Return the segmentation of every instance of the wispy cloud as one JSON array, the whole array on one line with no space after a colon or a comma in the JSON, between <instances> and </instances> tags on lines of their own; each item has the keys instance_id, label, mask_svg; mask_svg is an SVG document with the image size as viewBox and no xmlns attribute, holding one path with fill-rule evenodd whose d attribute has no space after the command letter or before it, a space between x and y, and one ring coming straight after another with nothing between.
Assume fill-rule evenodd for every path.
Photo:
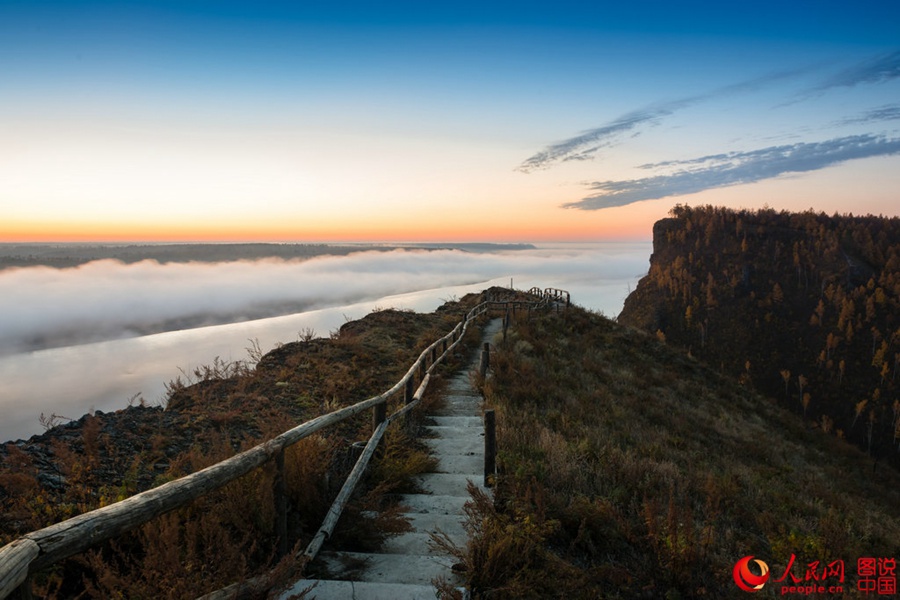
<instances>
[{"instance_id":1,"label":"wispy cloud","mask_svg":"<svg viewBox=\"0 0 900 600\"><path fill-rule=\"evenodd\" d=\"M626 205L641 201L690 194L712 189L755 182L776 177L783 174L815 171L850 160L900 153L900 139L866 134L837 138L820 142L775 146L750 151L711 155L682 161L669 161L641 166L645 168L679 167L683 169L674 173L629 180L592 182L588 188L596 193L578 201L564 204L564 208L595 210Z\"/></svg>"},{"instance_id":2,"label":"wispy cloud","mask_svg":"<svg viewBox=\"0 0 900 600\"><path fill-rule=\"evenodd\" d=\"M839 125L861 124L865 124L895 120L900 120L900 104L894 104L872 109L858 116L844 119L838 122Z\"/></svg>"},{"instance_id":3,"label":"wispy cloud","mask_svg":"<svg viewBox=\"0 0 900 600\"><path fill-rule=\"evenodd\" d=\"M583 160L589 159L600 149L610 147L626 133L634 131L640 126L656 124L663 118L686 106L696 102L695 98L690 98L667 103L630 112L600 127L588 130L576 136L550 146L528 158L516 169L526 173L546 167L558 161Z\"/></svg>"},{"instance_id":4,"label":"wispy cloud","mask_svg":"<svg viewBox=\"0 0 900 600\"><path fill-rule=\"evenodd\" d=\"M629 112L599 127L593 128L545 148L526 159L516 169L526 174L561 162L593 159L599 151L619 144L628 134L637 135L646 127L657 125L664 119L683 109L718 98L754 92L775 82L800 76L822 67L819 65L797 69L780 71L720 88L707 93L655 104ZM881 83L900 78L900 50L870 58L829 76L796 98L781 106L790 105L835 88ZM899 109L895 106L872 112L859 120L845 120L842 124L859 123L895 119Z\"/></svg>"},{"instance_id":5,"label":"wispy cloud","mask_svg":"<svg viewBox=\"0 0 900 600\"><path fill-rule=\"evenodd\" d=\"M678 111L715 98L752 92L776 81L797 76L809 69L797 69L777 72L723 87L707 93L655 104L625 114L602 126L587 130L578 135L549 146L525 160L516 170L526 173L549 167L552 163L591 159L599 150L615 146L627 133L638 134L643 127L656 125Z\"/></svg>"},{"instance_id":6,"label":"wispy cloud","mask_svg":"<svg viewBox=\"0 0 900 600\"><path fill-rule=\"evenodd\" d=\"M844 87L854 87L858 85L880 83L900 78L900 50L894 52L873 57L841 71L826 79L811 91L816 92L822 92L833 88Z\"/></svg>"}]
</instances>

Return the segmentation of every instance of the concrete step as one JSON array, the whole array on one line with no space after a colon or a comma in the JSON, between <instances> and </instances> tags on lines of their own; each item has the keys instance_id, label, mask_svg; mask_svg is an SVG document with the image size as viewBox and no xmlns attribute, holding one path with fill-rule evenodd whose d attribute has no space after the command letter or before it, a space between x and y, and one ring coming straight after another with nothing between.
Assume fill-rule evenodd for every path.
<instances>
[{"instance_id":1,"label":"concrete step","mask_svg":"<svg viewBox=\"0 0 900 600\"><path fill-rule=\"evenodd\" d=\"M416 532L410 532L391 537L385 541L380 550L381 553L390 554L435 555L446 555L446 552L441 551L434 543L430 533ZM465 534L457 535L446 534L453 544L459 547L464 547L467 540Z\"/></svg>"},{"instance_id":2,"label":"concrete step","mask_svg":"<svg viewBox=\"0 0 900 600\"><path fill-rule=\"evenodd\" d=\"M467 496L467 483L470 481L479 487L483 487L483 476L475 477L463 474L437 473L425 473L413 477L413 480L422 492L427 494Z\"/></svg>"},{"instance_id":3,"label":"concrete step","mask_svg":"<svg viewBox=\"0 0 900 600\"><path fill-rule=\"evenodd\" d=\"M434 416L469 416L481 414L480 406L470 406L454 404L450 404L438 409L434 411Z\"/></svg>"},{"instance_id":4,"label":"concrete step","mask_svg":"<svg viewBox=\"0 0 900 600\"><path fill-rule=\"evenodd\" d=\"M319 556L321 564L327 569L332 579L362 581L377 583L398 583L422 585L428 585L441 576L456 585L462 584L462 578L451 570L456 560L448 556L409 555L405 554L378 554L347 552L322 552Z\"/></svg>"},{"instance_id":5,"label":"concrete step","mask_svg":"<svg viewBox=\"0 0 900 600\"><path fill-rule=\"evenodd\" d=\"M464 378L457 378L449 380L446 389L450 394L458 394L470 396L479 396L478 392L472 386L467 374Z\"/></svg>"},{"instance_id":6,"label":"concrete step","mask_svg":"<svg viewBox=\"0 0 900 600\"><path fill-rule=\"evenodd\" d=\"M401 504L409 509L405 513L432 513L452 515L464 515L463 506L469 499L468 495L447 495L425 494L401 494L398 497Z\"/></svg>"},{"instance_id":7,"label":"concrete step","mask_svg":"<svg viewBox=\"0 0 900 600\"><path fill-rule=\"evenodd\" d=\"M434 422L436 426L442 426L461 427L476 428L483 428L483 418L480 416L466 415L431 415L426 418Z\"/></svg>"},{"instance_id":8,"label":"concrete step","mask_svg":"<svg viewBox=\"0 0 900 600\"><path fill-rule=\"evenodd\" d=\"M461 402L475 404L481 404L483 400L480 394L474 390L469 390L469 393L463 393L462 391L449 393L445 394L443 398L444 402Z\"/></svg>"},{"instance_id":9,"label":"concrete step","mask_svg":"<svg viewBox=\"0 0 900 600\"><path fill-rule=\"evenodd\" d=\"M304 600L433 600L437 597L437 590L431 585L424 585L389 583L382 583L303 579L294 583L291 588L278 597L281 600L286 600L293 595L311 587Z\"/></svg>"},{"instance_id":10,"label":"concrete step","mask_svg":"<svg viewBox=\"0 0 900 600\"><path fill-rule=\"evenodd\" d=\"M451 403L447 403L441 407L437 408L433 411L435 415L456 416L480 416L482 412L481 407L481 403L464 402L460 401L455 401Z\"/></svg>"},{"instance_id":11,"label":"concrete step","mask_svg":"<svg viewBox=\"0 0 900 600\"><path fill-rule=\"evenodd\" d=\"M409 513L405 515L416 532L428 534L435 533L445 533L452 538L456 539L461 537L465 539L467 536L461 519L459 515L449 515L433 513Z\"/></svg>"},{"instance_id":12,"label":"concrete step","mask_svg":"<svg viewBox=\"0 0 900 600\"><path fill-rule=\"evenodd\" d=\"M425 436L421 439L444 438L455 438L467 436L472 436L483 437L484 433L482 428L478 426L443 426L431 425L425 427Z\"/></svg>"},{"instance_id":13,"label":"concrete step","mask_svg":"<svg viewBox=\"0 0 900 600\"><path fill-rule=\"evenodd\" d=\"M417 475L414 480L424 493L399 495L400 502L406 506L405 515L413 530L387 539L379 553L321 552L315 562L321 572L330 576L329 580L302 579L279 597L284 600L314 585L306 597L324 600L404 600L435 599L438 594L432 583L441 577L462 591L463 577L451 570L456 559L437 549L431 536L444 534L457 547L465 547L468 535L463 524L465 503L470 500L466 487L470 480L483 490L484 439L481 396L472 386L471 369L477 369L480 356L476 353L468 371L456 374L448 380L443 406L426 419L428 437L423 438L437 460L436 472ZM484 340L488 342L500 328L500 319L495 319L484 330Z\"/></svg>"},{"instance_id":14,"label":"concrete step","mask_svg":"<svg viewBox=\"0 0 900 600\"><path fill-rule=\"evenodd\" d=\"M436 455L437 465L434 472L441 473L462 474L470 476L474 479L483 478L484 470L484 459L483 455Z\"/></svg>"},{"instance_id":15,"label":"concrete step","mask_svg":"<svg viewBox=\"0 0 900 600\"><path fill-rule=\"evenodd\" d=\"M430 449L433 454L437 456L450 455L484 455L484 437L480 435L472 436L457 438L431 438L422 440L425 445Z\"/></svg>"},{"instance_id":16,"label":"concrete step","mask_svg":"<svg viewBox=\"0 0 900 600\"><path fill-rule=\"evenodd\" d=\"M476 394L472 385L472 381L471 372L467 371L455 375L448 379L446 390L453 392L458 392L468 394ZM473 369L478 367L480 363L480 356L473 364L472 362Z\"/></svg>"}]
</instances>

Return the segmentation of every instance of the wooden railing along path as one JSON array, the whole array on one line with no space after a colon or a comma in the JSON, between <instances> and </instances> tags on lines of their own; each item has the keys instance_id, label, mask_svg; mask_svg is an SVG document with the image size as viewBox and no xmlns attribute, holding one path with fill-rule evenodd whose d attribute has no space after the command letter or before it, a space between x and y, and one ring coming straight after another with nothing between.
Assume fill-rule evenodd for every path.
<instances>
[{"instance_id":1,"label":"wooden railing along path","mask_svg":"<svg viewBox=\"0 0 900 600\"><path fill-rule=\"evenodd\" d=\"M373 409L373 433L315 536L299 558L313 558L331 533L345 505L361 477L385 430L394 421L409 412L421 399L434 370L462 339L470 321L491 309L505 307L507 315L518 307L532 308L549 305L564 298L568 305L568 292L560 295L561 290L532 288L529 292L538 298L530 302L485 301L469 311L453 330L427 347L398 382L385 392L355 404L315 418L291 429L270 440L209 467L120 501L30 533L0 548L0 600L19 590L22 598L31 597L30 575L55 563L129 531L153 519L185 505L274 460L276 468L275 487L276 528L281 556L287 554L287 505L284 492L284 450L310 435L369 409ZM388 417L386 413L387 401L402 389L406 390L404 406ZM415 376L420 373L422 378L415 391Z\"/></svg>"}]
</instances>

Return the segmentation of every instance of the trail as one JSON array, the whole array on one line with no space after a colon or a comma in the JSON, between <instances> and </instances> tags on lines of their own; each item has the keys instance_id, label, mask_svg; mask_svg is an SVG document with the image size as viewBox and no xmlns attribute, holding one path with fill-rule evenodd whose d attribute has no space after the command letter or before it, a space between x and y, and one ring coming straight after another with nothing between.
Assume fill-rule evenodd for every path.
<instances>
[{"instance_id":1,"label":"trail","mask_svg":"<svg viewBox=\"0 0 900 600\"><path fill-rule=\"evenodd\" d=\"M429 446L437 462L434 472L417 475L416 482L422 493L401 495L400 499L413 530L388 539L378 553L322 552L316 559L317 566L331 574L329 579L303 579L296 582L278 598L284 600L314 585L306 597L324 600L393 600L434 599L438 593L432 582L441 577L455 586L462 586L464 578L453 570L454 558L438 550L431 541L431 534L444 533L456 546L464 546L467 540L463 525L464 515L463 506L468 499L467 481L483 487L484 457L483 399L471 384L470 373L478 368L479 356L477 352L466 368L451 378L440 407L426 417L426 438L422 440ZM493 319L483 329L482 343L491 341L502 325L501 319Z\"/></svg>"}]
</instances>

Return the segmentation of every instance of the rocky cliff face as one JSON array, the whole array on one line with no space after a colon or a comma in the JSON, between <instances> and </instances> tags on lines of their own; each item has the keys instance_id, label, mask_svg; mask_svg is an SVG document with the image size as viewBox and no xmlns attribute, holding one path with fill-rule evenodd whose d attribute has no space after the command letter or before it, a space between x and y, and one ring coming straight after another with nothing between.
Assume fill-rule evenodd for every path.
<instances>
[{"instance_id":1,"label":"rocky cliff face","mask_svg":"<svg viewBox=\"0 0 900 600\"><path fill-rule=\"evenodd\" d=\"M646 330L784 403L813 426L852 441L875 457L900 463L900 304L900 220L871 217L830 216L808 212L796 214L766 210L754 212L707 207L696 209L679 207L672 218L660 220L654 227L654 248L649 271L626 301L617 321Z\"/></svg>"}]
</instances>

